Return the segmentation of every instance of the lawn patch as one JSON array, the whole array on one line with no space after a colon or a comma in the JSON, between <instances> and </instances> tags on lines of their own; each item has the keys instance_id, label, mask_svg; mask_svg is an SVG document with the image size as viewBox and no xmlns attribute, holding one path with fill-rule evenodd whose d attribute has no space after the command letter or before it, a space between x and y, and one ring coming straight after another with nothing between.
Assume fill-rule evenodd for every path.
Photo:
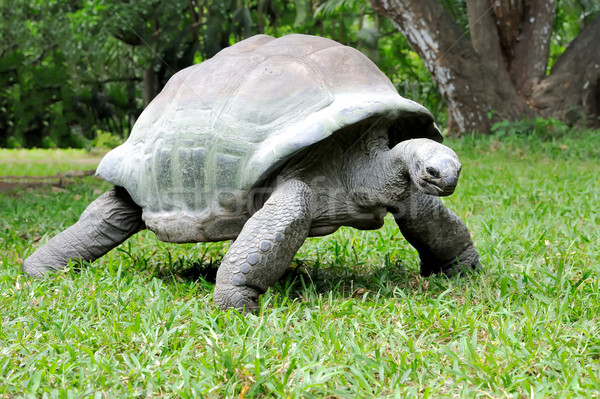
<instances>
[{"instance_id":1,"label":"lawn patch","mask_svg":"<svg viewBox=\"0 0 600 399\"><path fill-rule=\"evenodd\" d=\"M229 243L175 245L159 242L150 231L141 232L91 265L75 265L44 280L27 279L19 271L22 260L53 235L75 222L85 207L111 185L87 176L56 191L48 187L0 197L0 316L0 372L3 377L0 395L42 397L309 397L597 397L600 393L600 215L597 210L600 197L597 157L589 145L598 141L599 132L590 132L562 143L527 137L485 137L449 142L465 164L456 194L443 200L469 227L483 263L483 273L463 279L420 278L418 256L401 235L391 217L381 230L364 232L345 227L329 237L308 239L297 255L289 273L262 297L260 313L244 317L233 311L219 312L212 302L213 274Z\"/></svg>"}]
</instances>

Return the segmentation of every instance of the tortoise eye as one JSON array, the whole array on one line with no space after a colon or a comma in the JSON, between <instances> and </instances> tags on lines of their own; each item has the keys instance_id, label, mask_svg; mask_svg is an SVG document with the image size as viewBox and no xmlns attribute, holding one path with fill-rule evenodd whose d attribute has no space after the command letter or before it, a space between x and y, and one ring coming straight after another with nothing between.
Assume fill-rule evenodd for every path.
<instances>
[{"instance_id":1,"label":"tortoise eye","mask_svg":"<svg viewBox=\"0 0 600 399\"><path fill-rule=\"evenodd\" d=\"M435 178L439 178L440 176L440 172L437 168L431 167L427 167L426 170L427 173L431 176Z\"/></svg>"}]
</instances>

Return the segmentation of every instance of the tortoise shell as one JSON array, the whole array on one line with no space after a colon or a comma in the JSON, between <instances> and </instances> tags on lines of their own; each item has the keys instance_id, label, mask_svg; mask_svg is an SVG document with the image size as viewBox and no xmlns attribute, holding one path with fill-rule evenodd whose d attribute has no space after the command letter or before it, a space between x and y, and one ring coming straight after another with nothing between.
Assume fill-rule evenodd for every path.
<instances>
[{"instance_id":1,"label":"tortoise shell","mask_svg":"<svg viewBox=\"0 0 600 399\"><path fill-rule=\"evenodd\" d=\"M354 49L324 38L295 34L276 39L265 35L254 36L223 50L209 60L176 73L140 116L126 142L108 153L98 166L97 175L116 185L124 187L143 210L145 224L162 240L172 242L216 241L235 237L249 216L244 206L250 191L297 153L320 142L345 127L364 121L382 121L389 126L390 145L405 139L424 137L441 142L442 138L429 111L420 105L400 96L391 82L366 56Z\"/></svg>"}]
</instances>

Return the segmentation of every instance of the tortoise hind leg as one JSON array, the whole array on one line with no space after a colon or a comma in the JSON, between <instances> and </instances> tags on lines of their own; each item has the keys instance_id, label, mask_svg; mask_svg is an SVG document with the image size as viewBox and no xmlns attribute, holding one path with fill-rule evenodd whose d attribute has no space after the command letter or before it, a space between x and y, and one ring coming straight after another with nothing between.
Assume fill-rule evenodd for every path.
<instances>
[{"instance_id":1,"label":"tortoise hind leg","mask_svg":"<svg viewBox=\"0 0 600 399\"><path fill-rule=\"evenodd\" d=\"M68 265L70 260L80 260L90 262L102 256L137 232L145 228L142 218L142 210L131 198L125 189L121 187L115 187L99 197L88 206L76 223L51 239L43 246L39 248L23 262L23 271L31 276L40 277L49 272L63 268Z\"/></svg>"},{"instance_id":2,"label":"tortoise hind leg","mask_svg":"<svg viewBox=\"0 0 600 399\"><path fill-rule=\"evenodd\" d=\"M460 274L464 271L474 270L478 271L480 267L478 254L474 247L468 229L460 219L453 212L446 208L439 198L421 193L417 193L405 202L400 204L396 207L390 207L389 211L393 213L396 221L402 233L409 243L417 249L421 260L420 275L425 276L440 273L450 276Z\"/></svg>"},{"instance_id":3,"label":"tortoise hind leg","mask_svg":"<svg viewBox=\"0 0 600 399\"><path fill-rule=\"evenodd\" d=\"M250 311L256 310L258 296L264 293L268 287L280 279L291 262L295 254L306 238L310 229L309 189L306 184L296 180L286 182L277 188L262 208L249 219L223 259L217 273L214 301L220 309L235 308Z\"/></svg>"}]
</instances>

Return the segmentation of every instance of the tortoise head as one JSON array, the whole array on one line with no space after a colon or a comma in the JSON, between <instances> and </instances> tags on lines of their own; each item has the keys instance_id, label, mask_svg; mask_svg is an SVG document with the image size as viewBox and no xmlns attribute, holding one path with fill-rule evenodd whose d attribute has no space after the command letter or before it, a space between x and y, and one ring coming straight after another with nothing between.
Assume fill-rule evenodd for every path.
<instances>
[{"instance_id":1,"label":"tortoise head","mask_svg":"<svg viewBox=\"0 0 600 399\"><path fill-rule=\"evenodd\" d=\"M453 150L446 146L429 139L414 139L397 144L403 147L402 156L406 165L410 177L415 186L422 192L429 195L438 196L447 196L453 193L457 184L462 166L456 154Z\"/></svg>"}]
</instances>

